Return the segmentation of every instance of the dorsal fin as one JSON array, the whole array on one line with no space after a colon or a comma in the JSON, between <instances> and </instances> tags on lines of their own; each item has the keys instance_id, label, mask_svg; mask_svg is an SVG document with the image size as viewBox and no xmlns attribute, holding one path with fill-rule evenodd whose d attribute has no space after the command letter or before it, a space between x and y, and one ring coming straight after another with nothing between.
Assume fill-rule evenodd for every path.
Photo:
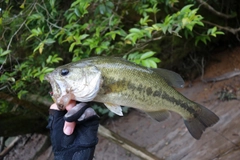
<instances>
[{"instance_id":1,"label":"dorsal fin","mask_svg":"<svg viewBox=\"0 0 240 160\"><path fill-rule=\"evenodd\" d=\"M157 73L171 86L179 88L183 88L184 86L184 81L180 75L172 71L166 69L158 68L154 69L156 68L152 69L150 69Z\"/></svg>"}]
</instances>

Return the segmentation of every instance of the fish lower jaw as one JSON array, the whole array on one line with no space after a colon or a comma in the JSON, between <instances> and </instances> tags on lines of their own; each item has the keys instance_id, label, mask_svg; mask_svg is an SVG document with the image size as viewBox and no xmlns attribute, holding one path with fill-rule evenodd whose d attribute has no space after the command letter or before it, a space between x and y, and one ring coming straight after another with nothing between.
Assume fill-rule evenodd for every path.
<instances>
[{"instance_id":1,"label":"fish lower jaw","mask_svg":"<svg viewBox=\"0 0 240 160\"><path fill-rule=\"evenodd\" d=\"M64 110L66 106L70 103L71 100L74 100L74 97L70 94L66 94L62 96L58 98L57 98L56 102L59 107L60 110Z\"/></svg>"}]
</instances>

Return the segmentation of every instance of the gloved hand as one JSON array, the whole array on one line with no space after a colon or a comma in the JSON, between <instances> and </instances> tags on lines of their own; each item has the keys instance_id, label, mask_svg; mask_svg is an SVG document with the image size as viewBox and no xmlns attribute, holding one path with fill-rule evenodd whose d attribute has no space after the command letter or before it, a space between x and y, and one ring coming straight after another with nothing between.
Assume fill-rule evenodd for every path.
<instances>
[{"instance_id":1,"label":"gloved hand","mask_svg":"<svg viewBox=\"0 0 240 160\"><path fill-rule=\"evenodd\" d=\"M93 109L88 107L90 106L85 103L79 103L67 112L68 111L62 111L51 109L49 111L49 122L47 128L51 129L50 130L50 134L55 160L92 160L93 158L95 147L98 141L97 134L99 123L99 118ZM76 122L75 128L72 134L68 135L64 134L63 129L65 121L72 122Z\"/></svg>"}]
</instances>

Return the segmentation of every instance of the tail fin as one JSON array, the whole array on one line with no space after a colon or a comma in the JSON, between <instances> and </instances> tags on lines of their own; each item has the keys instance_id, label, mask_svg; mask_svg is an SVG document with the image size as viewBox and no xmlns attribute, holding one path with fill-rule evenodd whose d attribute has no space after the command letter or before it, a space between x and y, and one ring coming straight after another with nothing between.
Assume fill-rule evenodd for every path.
<instances>
[{"instance_id":1,"label":"tail fin","mask_svg":"<svg viewBox=\"0 0 240 160\"><path fill-rule=\"evenodd\" d=\"M195 139L199 140L202 134L205 130L206 128L211 126L218 122L219 118L216 114L211 111L203 106L199 105L197 106L201 108L201 112L197 113L197 116L196 114L195 118L184 120L184 122L187 128L190 133Z\"/></svg>"}]
</instances>

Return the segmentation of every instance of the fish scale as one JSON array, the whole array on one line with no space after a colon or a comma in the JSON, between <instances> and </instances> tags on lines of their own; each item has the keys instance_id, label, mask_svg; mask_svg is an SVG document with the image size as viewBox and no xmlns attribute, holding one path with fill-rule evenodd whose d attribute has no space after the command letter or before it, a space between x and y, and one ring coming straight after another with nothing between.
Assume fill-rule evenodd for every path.
<instances>
[{"instance_id":1,"label":"fish scale","mask_svg":"<svg viewBox=\"0 0 240 160\"><path fill-rule=\"evenodd\" d=\"M108 100L110 102L114 102L120 104L124 106L133 107L138 106L137 108L144 111L157 111L162 109L166 109L174 111L179 110L178 106L175 110L175 106L179 105L174 103L177 99L182 98L182 101L189 101L188 103L192 103L180 94L176 94L176 91L169 86L168 88L166 87L161 87L168 84L163 80L159 81L159 76L151 71L145 70L144 75L142 75L142 70L135 70L133 73L133 69L130 68L130 72L125 68L124 72L119 72L118 70L118 75L122 76L131 72L131 75L122 80L120 77L120 80L115 77L104 76L104 72L102 72L105 82L103 86L102 85L103 90L110 90L107 88L111 88L111 92L109 93L100 92L94 100L100 102ZM146 81L142 81L142 83L133 83L134 81L138 82L139 79L144 78L143 76L146 76L146 73L150 74L151 78ZM179 97L171 97L167 96L166 92L170 92L174 92L170 95L176 95ZM184 107L181 114L183 117L186 113ZM111 72L117 72L118 68L115 68L115 70L112 68ZM103 70L102 66L98 66L99 70ZM169 99L173 99L172 103L168 103ZM132 77L136 77L137 74L139 78L132 79ZM115 97L118 97L118 100L115 100ZM116 90L111 87L115 86ZM168 91L163 91L164 88ZM152 93L150 95L150 89ZM106 70L106 66L104 65L104 66ZM112 80L108 80L108 78L111 79ZM122 85L117 85L120 83ZM107 69L108 71L111 69Z\"/></svg>"}]
</instances>

